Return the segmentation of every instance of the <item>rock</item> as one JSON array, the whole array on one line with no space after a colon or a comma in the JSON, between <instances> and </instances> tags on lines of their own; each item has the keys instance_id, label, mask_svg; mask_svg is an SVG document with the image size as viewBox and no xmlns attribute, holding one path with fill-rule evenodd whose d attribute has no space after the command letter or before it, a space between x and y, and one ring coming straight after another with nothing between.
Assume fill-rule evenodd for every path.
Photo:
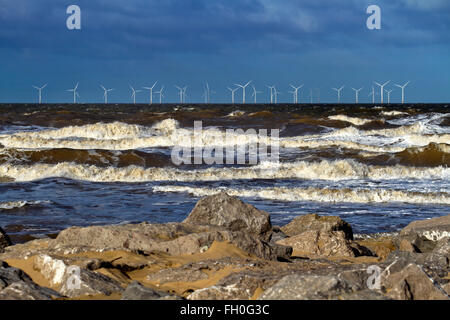
<instances>
[{"instance_id":1,"label":"rock","mask_svg":"<svg viewBox=\"0 0 450 320\"><path fill-rule=\"evenodd\" d=\"M270 243L275 243L280 240L284 239L288 237L281 229L281 228L277 226L273 226L272 231L272 236L270 240Z\"/></svg>"},{"instance_id":2,"label":"rock","mask_svg":"<svg viewBox=\"0 0 450 320\"><path fill-rule=\"evenodd\" d=\"M227 241L247 252L264 259L277 260L276 254L270 245L251 233L240 231L231 231L222 227L194 225L185 223L151 224L142 223L137 225L103 226L96 226L84 228L70 228L61 232L50 247L56 249L83 247L93 250L128 250L147 253L158 251L174 255L178 255L200 253L204 247L208 247L215 241Z\"/></svg>"},{"instance_id":3,"label":"rock","mask_svg":"<svg viewBox=\"0 0 450 320\"><path fill-rule=\"evenodd\" d=\"M23 281L19 281L13 283L7 287L0 291L0 300L51 300L62 297L58 293L50 289L38 286L37 284Z\"/></svg>"},{"instance_id":4,"label":"rock","mask_svg":"<svg viewBox=\"0 0 450 320\"><path fill-rule=\"evenodd\" d=\"M74 297L89 295L104 295L108 296L114 293L119 293L123 292L123 289L117 281L100 273L80 268L78 274L69 272L65 273L63 278L62 285L59 291L62 295L73 298Z\"/></svg>"},{"instance_id":5,"label":"rock","mask_svg":"<svg viewBox=\"0 0 450 320\"><path fill-rule=\"evenodd\" d=\"M366 239L362 240L358 240L357 242L358 244L367 248L372 252L378 257L384 260L389 254L397 249L395 243L390 239Z\"/></svg>"},{"instance_id":6,"label":"rock","mask_svg":"<svg viewBox=\"0 0 450 320\"><path fill-rule=\"evenodd\" d=\"M159 291L141 285L138 281L134 281L130 283L122 294L121 300L182 300L182 298L168 293L167 292Z\"/></svg>"},{"instance_id":7,"label":"rock","mask_svg":"<svg viewBox=\"0 0 450 320\"><path fill-rule=\"evenodd\" d=\"M406 239L402 239L400 242L399 246L399 250L401 251L412 252L417 253L421 251L412 243Z\"/></svg>"},{"instance_id":8,"label":"rock","mask_svg":"<svg viewBox=\"0 0 450 320\"><path fill-rule=\"evenodd\" d=\"M312 231L310 230L319 231L331 232L336 231L341 231L345 234L345 239L353 240L353 232L351 226L346 222L339 217L331 216L320 216L316 214L310 214L306 215L303 215L296 218L288 224L280 229L287 235L290 236L294 236L302 233L306 231Z\"/></svg>"},{"instance_id":9,"label":"rock","mask_svg":"<svg viewBox=\"0 0 450 320\"><path fill-rule=\"evenodd\" d=\"M450 215L439 217L426 220L413 221L400 232L400 236L404 236L410 234L416 234L421 237L424 237L429 240L433 241L437 241L443 238L450 238Z\"/></svg>"},{"instance_id":10,"label":"rock","mask_svg":"<svg viewBox=\"0 0 450 320\"><path fill-rule=\"evenodd\" d=\"M86 295L94 295L98 294L109 295L115 292L122 292L123 290L118 282L102 274L76 266L69 266L61 259L42 254L36 257L34 261L33 268L41 273L44 278L49 281L50 285L59 291L63 295L69 297L76 297Z\"/></svg>"},{"instance_id":11,"label":"rock","mask_svg":"<svg viewBox=\"0 0 450 320\"><path fill-rule=\"evenodd\" d=\"M436 284L434 280L425 273L422 267L413 263L409 264L395 273L393 270L386 271L382 273L381 284L383 291L385 291L387 296L397 300L449 300L450 298L441 287Z\"/></svg>"},{"instance_id":12,"label":"rock","mask_svg":"<svg viewBox=\"0 0 450 320\"><path fill-rule=\"evenodd\" d=\"M196 205L187 218L183 221L184 223L204 225L211 225L223 227L232 231L242 231L252 233L256 235L261 236L263 240L270 241L271 229L270 215L267 212L260 210L249 204L244 203L236 197L229 196L228 194L222 192L212 196L208 196L198 201Z\"/></svg>"},{"instance_id":13,"label":"rock","mask_svg":"<svg viewBox=\"0 0 450 320\"><path fill-rule=\"evenodd\" d=\"M356 257L366 254L371 255L370 250L358 245L357 243L347 239L345 233L342 231L326 231L310 230L279 241L276 243L279 244L292 247L294 256L310 255L329 256Z\"/></svg>"},{"instance_id":14,"label":"rock","mask_svg":"<svg viewBox=\"0 0 450 320\"><path fill-rule=\"evenodd\" d=\"M435 248L433 249L433 253L434 253L444 256L450 257L450 238L443 238L437 242Z\"/></svg>"},{"instance_id":15,"label":"rock","mask_svg":"<svg viewBox=\"0 0 450 320\"><path fill-rule=\"evenodd\" d=\"M49 300L61 297L57 292L50 289L39 286L33 282L31 278L20 269L10 267L4 262L0 261L0 300Z\"/></svg>"},{"instance_id":16,"label":"rock","mask_svg":"<svg viewBox=\"0 0 450 320\"><path fill-rule=\"evenodd\" d=\"M0 253L2 253L6 247L10 246L12 244L10 239L7 234L6 234L2 228L0 228Z\"/></svg>"},{"instance_id":17,"label":"rock","mask_svg":"<svg viewBox=\"0 0 450 320\"><path fill-rule=\"evenodd\" d=\"M295 274L286 276L283 278L273 286L265 291L257 300L325 300L334 299L341 294L350 292L347 284L335 276L303 275Z\"/></svg>"}]
</instances>

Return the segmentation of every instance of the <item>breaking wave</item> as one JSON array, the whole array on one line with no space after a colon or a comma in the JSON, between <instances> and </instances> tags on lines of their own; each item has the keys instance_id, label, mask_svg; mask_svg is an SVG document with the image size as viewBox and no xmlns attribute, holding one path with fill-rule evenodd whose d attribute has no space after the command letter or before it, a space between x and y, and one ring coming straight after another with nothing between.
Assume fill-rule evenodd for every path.
<instances>
[{"instance_id":1,"label":"breaking wave","mask_svg":"<svg viewBox=\"0 0 450 320\"><path fill-rule=\"evenodd\" d=\"M384 180L399 179L450 179L450 168L440 166L432 168L426 168L396 165L392 166L375 166L363 164L352 160L340 160L330 161L324 160L320 162L307 162L303 161L288 163L263 162L257 166L234 168L218 168L214 167L200 170L182 170L175 168L145 168L138 166L129 166L121 168L111 167L104 168L99 166L70 163L22 165L0 164L0 176L17 181L30 181L56 177L96 182L138 182L161 181L212 181L244 179L276 179L335 180L333 181L356 179Z\"/></svg>"},{"instance_id":2,"label":"breaking wave","mask_svg":"<svg viewBox=\"0 0 450 320\"><path fill-rule=\"evenodd\" d=\"M197 197L213 195L221 191L223 191L233 196L252 198L262 198L271 200L292 201L340 202L359 203L375 203L398 202L417 204L450 204L450 193L429 193L411 192L383 189L323 189L311 187L307 188L274 188L252 189L216 188L187 187L185 186L156 186L152 188L154 192L161 192L188 193Z\"/></svg>"}]
</instances>

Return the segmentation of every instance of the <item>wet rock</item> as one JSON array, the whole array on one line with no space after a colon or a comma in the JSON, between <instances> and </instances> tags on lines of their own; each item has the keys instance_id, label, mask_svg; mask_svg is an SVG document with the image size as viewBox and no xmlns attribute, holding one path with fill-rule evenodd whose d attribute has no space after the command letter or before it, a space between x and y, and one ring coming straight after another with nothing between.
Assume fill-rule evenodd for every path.
<instances>
[{"instance_id":1,"label":"wet rock","mask_svg":"<svg viewBox=\"0 0 450 320\"><path fill-rule=\"evenodd\" d=\"M270 215L266 212L258 209L251 205L243 202L236 197L230 196L223 192L215 195L206 197L199 200L194 208L189 215L184 221L184 223L204 225L211 225L223 227L232 231L245 231L260 236L267 241L270 239L271 229Z\"/></svg>"},{"instance_id":2,"label":"wet rock","mask_svg":"<svg viewBox=\"0 0 450 320\"><path fill-rule=\"evenodd\" d=\"M412 222L400 232L400 236L403 236L411 234L416 234L421 237L424 237L429 240L433 241L437 241L443 238L450 238L450 215L426 220L414 221Z\"/></svg>"},{"instance_id":3,"label":"wet rock","mask_svg":"<svg viewBox=\"0 0 450 320\"><path fill-rule=\"evenodd\" d=\"M49 300L61 297L57 292L47 288L42 287L34 283L31 278L20 269L9 267L9 265L1 261L0 262L0 300Z\"/></svg>"},{"instance_id":4,"label":"wet rock","mask_svg":"<svg viewBox=\"0 0 450 320\"><path fill-rule=\"evenodd\" d=\"M363 247L352 241L347 239L345 233L341 231L324 231L310 230L279 241L276 243L283 245L293 247L293 255L300 256L304 255L331 256L354 257L364 255L371 255L371 251Z\"/></svg>"},{"instance_id":5,"label":"wet rock","mask_svg":"<svg viewBox=\"0 0 450 320\"><path fill-rule=\"evenodd\" d=\"M410 263L395 273L392 269L384 271L381 278L381 284L383 291L385 291L387 296L396 300L449 300L448 294L430 277L425 272L422 267L414 263Z\"/></svg>"},{"instance_id":6,"label":"wet rock","mask_svg":"<svg viewBox=\"0 0 450 320\"><path fill-rule=\"evenodd\" d=\"M399 250L401 251L412 252L417 253L421 251L412 243L406 239L402 239L400 242L399 246Z\"/></svg>"},{"instance_id":7,"label":"wet rock","mask_svg":"<svg viewBox=\"0 0 450 320\"><path fill-rule=\"evenodd\" d=\"M144 286L137 281L132 281L134 282L130 283L122 294L121 300L182 300L182 298L162 291L158 291Z\"/></svg>"},{"instance_id":8,"label":"wet rock","mask_svg":"<svg viewBox=\"0 0 450 320\"><path fill-rule=\"evenodd\" d=\"M2 228L0 228L0 253L2 253L6 247L10 246L12 244L10 239L8 235L6 234Z\"/></svg>"},{"instance_id":9,"label":"wet rock","mask_svg":"<svg viewBox=\"0 0 450 320\"><path fill-rule=\"evenodd\" d=\"M306 231L312 231L310 230L319 231L330 232L337 231L341 231L345 234L345 239L353 240L353 232L351 226L346 222L339 217L331 216L320 216L316 214L310 214L306 215L303 215L296 218L288 224L280 229L287 235L290 236L294 236L302 233Z\"/></svg>"}]
</instances>

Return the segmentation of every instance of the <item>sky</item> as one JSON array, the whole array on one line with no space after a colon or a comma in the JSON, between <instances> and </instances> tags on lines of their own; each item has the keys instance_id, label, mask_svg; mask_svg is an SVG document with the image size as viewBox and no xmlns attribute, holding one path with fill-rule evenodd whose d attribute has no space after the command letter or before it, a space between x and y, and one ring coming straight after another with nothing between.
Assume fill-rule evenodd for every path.
<instances>
[{"instance_id":1,"label":"sky","mask_svg":"<svg viewBox=\"0 0 450 320\"><path fill-rule=\"evenodd\" d=\"M406 89L406 102L450 102L450 0L440 0L215 0L0 0L0 103L36 102L39 96L32 85L40 86L49 83L43 92L43 101L49 103L69 103L74 98L67 90L79 83L80 103L99 103L103 101L103 91L99 84L116 89L109 94L109 103L132 103L130 85L139 88L158 82L155 89L165 86L164 103L178 102L179 96L175 85L188 86L186 99L188 103L201 102L206 81L215 93L211 95L211 102L223 103L232 101L227 87L252 81L258 91L257 102L266 102L270 100L268 85L275 85L280 94L277 102L293 102L290 85L305 85L300 92L300 102L309 102L311 89L316 103L320 87L320 103L336 102L338 94L330 88L344 86L341 102L355 102L355 95L351 87L357 88L364 87L360 94L360 102L370 102L369 94L374 81L382 83L390 80L391 102L400 102L402 92L392 84L412 81ZM78 5L81 10L81 30L69 30L66 25L67 9L71 5ZM378 5L381 10L381 30L368 30L366 22L370 15L366 11L369 5ZM149 91L137 93L137 102L145 103L149 102ZM246 90L247 102L253 102L252 88ZM236 93L236 101L242 101L242 89ZM380 89L375 86L378 102Z\"/></svg>"}]
</instances>

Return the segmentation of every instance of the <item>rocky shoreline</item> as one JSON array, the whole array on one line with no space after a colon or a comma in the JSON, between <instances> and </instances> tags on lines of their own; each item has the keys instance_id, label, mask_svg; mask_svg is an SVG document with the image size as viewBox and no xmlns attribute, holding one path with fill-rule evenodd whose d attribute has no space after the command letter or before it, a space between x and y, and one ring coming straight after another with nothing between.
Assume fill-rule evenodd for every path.
<instances>
[{"instance_id":1,"label":"rocky shoreline","mask_svg":"<svg viewBox=\"0 0 450 320\"><path fill-rule=\"evenodd\" d=\"M0 300L120 299L125 300L255 300L450 300L450 215L432 219L413 222L398 233L368 237L354 236L350 225L338 217L322 217L315 214L300 216L283 227L272 226L269 214L224 193L220 193L200 200L185 221L180 223L97 226L83 228L75 227L64 230L54 239L39 239L22 244L12 245L7 235L0 228Z\"/></svg>"}]
</instances>

